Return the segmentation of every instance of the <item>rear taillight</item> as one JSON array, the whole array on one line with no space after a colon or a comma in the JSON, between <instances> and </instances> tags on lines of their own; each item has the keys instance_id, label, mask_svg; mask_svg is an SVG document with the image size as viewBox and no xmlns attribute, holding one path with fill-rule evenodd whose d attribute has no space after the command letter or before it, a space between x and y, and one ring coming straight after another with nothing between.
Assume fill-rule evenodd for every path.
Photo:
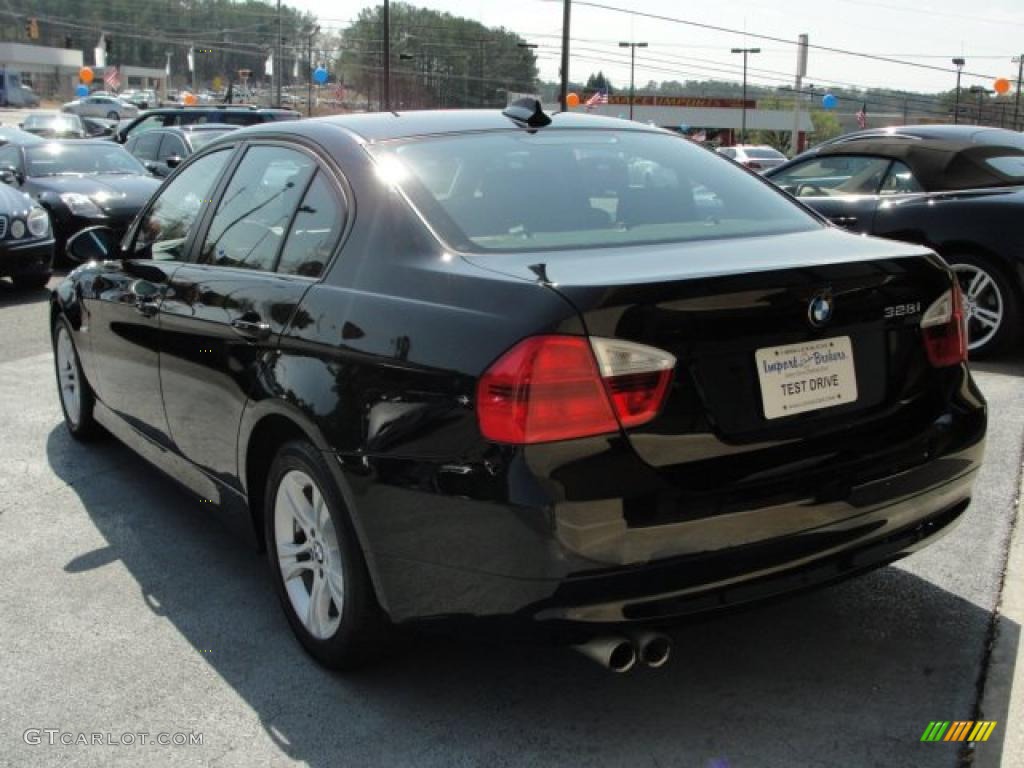
<instances>
[{"instance_id":1,"label":"rear taillight","mask_svg":"<svg viewBox=\"0 0 1024 768\"><path fill-rule=\"evenodd\" d=\"M933 367L945 367L959 364L967 360L967 337L962 307L962 299L959 285L955 285L927 308L923 316L920 324L928 359Z\"/></svg>"},{"instance_id":2,"label":"rear taillight","mask_svg":"<svg viewBox=\"0 0 1024 768\"><path fill-rule=\"evenodd\" d=\"M530 337L518 343L496 361L481 377L477 389L477 413L481 431L485 438L496 442L523 444L563 440L616 432L621 427L634 427L652 420L657 414L665 397L675 363L673 355L651 347L610 339L560 335Z\"/></svg>"}]
</instances>

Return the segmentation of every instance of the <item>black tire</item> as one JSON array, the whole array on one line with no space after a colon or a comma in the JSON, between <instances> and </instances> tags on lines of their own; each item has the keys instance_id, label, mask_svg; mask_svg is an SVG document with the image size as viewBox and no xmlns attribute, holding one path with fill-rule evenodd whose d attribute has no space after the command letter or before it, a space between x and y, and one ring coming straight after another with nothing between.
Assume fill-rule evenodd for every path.
<instances>
[{"instance_id":1,"label":"black tire","mask_svg":"<svg viewBox=\"0 0 1024 768\"><path fill-rule=\"evenodd\" d=\"M59 398L66 426L73 439L84 442L91 441L103 435L103 429L94 419L95 396L82 370L70 324L63 316L59 316L53 325L51 338L54 354L55 372ZM79 405L79 413L77 421L70 415L62 386L58 341L61 333L67 333L71 346L71 363L74 367L74 377L78 387Z\"/></svg>"},{"instance_id":2,"label":"black tire","mask_svg":"<svg viewBox=\"0 0 1024 768\"><path fill-rule=\"evenodd\" d=\"M987 329L980 328L978 319L969 320L969 345L975 343L969 350L969 357L980 359L995 356L1007 349L1017 338L1021 323L1021 307L1019 293L1000 267L991 260L985 257L965 254L954 254L946 257L947 262L955 271L965 295L965 311L971 298L967 295L972 273L977 274L976 270L984 273L991 281L992 290L986 291L979 305L990 310L998 299L1002 306L1001 319L996 329L987 340L979 344L971 341L972 331L975 339L979 333L987 333Z\"/></svg>"},{"instance_id":3,"label":"black tire","mask_svg":"<svg viewBox=\"0 0 1024 768\"><path fill-rule=\"evenodd\" d=\"M378 604L363 554L346 506L319 451L306 441L291 441L282 446L271 465L264 496L264 518L268 559L274 584L287 619L300 643L312 657L325 667L336 670L353 669L379 658L385 650L388 622ZM275 506L281 481L293 470L303 472L314 481L329 511L340 554L344 580L343 604L338 625L330 636L320 639L310 632L296 612L288 593L278 560L278 547L275 529ZM296 537L306 538L300 529Z\"/></svg>"},{"instance_id":4,"label":"black tire","mask_svg":"<svg viewBox=\"0 0 1024 768\"><path fill-rule=\"evenodd\" d=\"M36 291L45 289L53 273L48 272L19 274L12 277L12 282L19 290Z\"/></svg>"},{"instance_id":5,"label":"black tire","mask_svg":"<svg viewBox=\"0 0 1024 768\"><path fill-rule=\"evenodd\" d=\"M107 119L114 120L119 120L119 114L115 111L110 111L107 115Z\"/></svg>"}]
</instances>

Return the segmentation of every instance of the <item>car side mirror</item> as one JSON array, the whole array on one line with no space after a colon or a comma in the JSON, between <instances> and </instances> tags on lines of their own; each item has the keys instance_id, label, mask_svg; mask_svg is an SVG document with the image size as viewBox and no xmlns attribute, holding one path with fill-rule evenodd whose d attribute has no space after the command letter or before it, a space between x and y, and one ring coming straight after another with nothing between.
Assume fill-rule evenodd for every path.
<instances>
[{"instance_id":1,"label":"car side mirror","mask_svg":"<svg viewBox=\"0 0 1024 768\"><path fill-rule=\"evenodd\" d=\"M68 239L66 246L66 255L75 262L83 263L120 258L120 239L116 232L108 227L96 226L81 230Z\"/></svg>"},{"instance_id":2,"label":"car side mirror","mask_svg":"<svg viewBox=\"0 0 1024 768\"><path fill-rule=\"evenodd\" d=\"M168 168L175 168L183 162L183 158L177 155L173 155L168 157L164 161Z\"/></svg>"},{"instance_id":3,"label":"car side mirror","mask_svg":"<svg viewBox=\"0 0 1024 768\"><path fill-rule=\"evenodd\" d=\"M8 167L0 168L0 182L7 184L19 184L22 179L20 172L15 168L9 165Z\"/></svg>"}]
</instances>

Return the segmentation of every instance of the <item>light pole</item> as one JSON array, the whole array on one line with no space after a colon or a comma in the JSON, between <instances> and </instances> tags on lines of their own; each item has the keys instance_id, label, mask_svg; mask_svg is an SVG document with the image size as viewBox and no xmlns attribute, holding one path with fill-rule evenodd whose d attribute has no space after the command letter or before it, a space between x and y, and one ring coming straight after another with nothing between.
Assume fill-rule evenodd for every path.
<instances>
[{"instance_id":1,"label":"light pole","mask_svg":"<svg viewBox=\"0 0 1024 768\"><path fill-rule=\"evenodd\" d=\"M1023 54L1012 59L1012 63L1018 63L1018 76L1016 86L1016 92L1013 116L1012 129L1018 131L1018 117L1020 105L1022 80L1024 77L1024 54Z\"/></svg>"},{"instance_id":2,"label":"light pole","mask_svg":"<svg viewBox=\"0 0 1024 768\"><path fill-rule=\"evenodd\" d=\"M954 113L954 125L958 124L959 120L959 108L960 92L961 76L962 70L965 65L965 58L952 58L952 62L957 68L957 74L955 100Z\"/></svg>"},{"instance_id":3,"label":"light pole","mask_svg":"<svg viewBox=\"0 0 1024 768\"><path fill-rule=\"evenodd\" d=\"M634 78L635 72L635 53L637 48L644 48L648 47L648 42L618 42L619 48L630 48L631 53L630 76L629 116L629 119L633 121L635 89L635 82Z\"/></svg>"},{"instance_id":4,"label":"light pole","mask_svg":"<svg viewBox=\"0 0 1024 768\"><path fill-rule=\"evenodd\" d=\"M568 110L568 87L570 52L570 32L571 0L563 0L563 16L562 39L560 73L560 107L563 112Z\"/></svg>"},{"instance_id":5,"label":"light pole","mask_svg":"<svg viewBox=\"0 0 1024 768\"><path fill-rule=\"evenodd\" d=\"M390 9L389 0L384 0L382 10L383 21L382 28L383 42L382 46L383 68L384 83L383 84L383 103L384 111L391 111L390 100Z\"/></svg>"},{"instance_id":6,"label":"light pole","mask_svg":"<svg viewBox=\"0 0 1024 768\"><path fill-rule=\"evenodd\" d=\"M313 73L314 69L313 64L313 44L315 36L319 34L320 30L320 25L314 25L309 32L307 40L307 56L308 60L307 85L307 115L312 117L313 97Z\"/></svg>"},{"instance_id":7,"label":"light pole","mask_svg":"<svg viewBox=\"0 0 1024 768\"><path fill-rule=\"evenodd\" d=\"M742 97L741 128L740 143L744 144L746 140L746 115L748 56L751 54L757 54L761 52L761 48L734 48L730 50L734 54L743 54L743 74Z\"/></svg>"},{"instance_id":8,"label":"light pole","mask_svg":"<svg viewBox=\"0 0 1024 768\"><path fill-rule=\"evenodd\" d=\"M274 52L274 69L272 76L276 77L276 98L275 103L278 108L281 108L283 69L283 55L282 51L283 35L283 24L281 0L277 0L277 28L276 42Z\"/></svg>"}]
</instances>

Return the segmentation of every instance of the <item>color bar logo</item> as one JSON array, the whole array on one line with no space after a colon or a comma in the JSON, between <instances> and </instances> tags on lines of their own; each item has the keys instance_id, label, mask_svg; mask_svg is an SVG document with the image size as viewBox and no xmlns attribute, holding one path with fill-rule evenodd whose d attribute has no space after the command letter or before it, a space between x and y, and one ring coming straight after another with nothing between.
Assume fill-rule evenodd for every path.
<instances>
[{"instance_id":1,"label":"color bar logo","mask_svg":"<svg viewBox=\"0 0 1024 768\"><path fill-rule=\"evenodd\" d=\"M936 742L940 741L953 742L983 742L988 740L997 725L997 721L931 721L920 738L921 742Z\"/></svg>"}]
</instances>

